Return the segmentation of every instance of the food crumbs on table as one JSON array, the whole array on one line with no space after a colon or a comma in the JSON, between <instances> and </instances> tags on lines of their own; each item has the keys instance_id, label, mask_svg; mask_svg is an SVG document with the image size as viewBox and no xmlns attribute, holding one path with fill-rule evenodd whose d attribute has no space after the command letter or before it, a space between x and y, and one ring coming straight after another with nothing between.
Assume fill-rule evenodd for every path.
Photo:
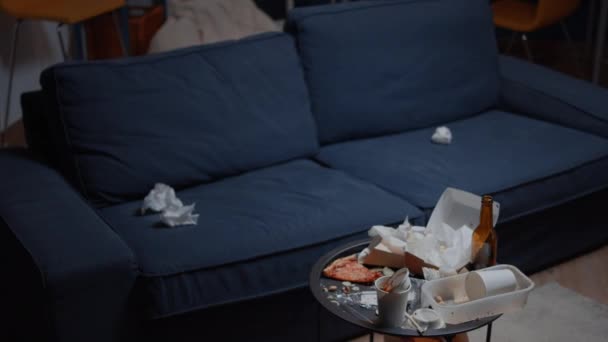
<instances>
[{"instance_id":1,"label":"food crumbs on table","mask_svg":"<svg viewBox=\"0 0 608 342\"><path fill-rule=\"evenodd\" d=\"M355 286L353 288L352 286L352 291L358 291L361 289L359 287Z\"/></svg>"},{"instance_id":2,"label":"food crumbs on table","mask_svg":"<svg viewBox=\"0 0 608 342\"><path fill-rule=\"evenodd\" d=\"M331 303L335 303L334 304L339 306L340 304L338 301L332 300Z\"/></svg>"},{"instance_id":3,"label":"food crumbs on table","mask_svg":"<svg viewBox=\"0 0 608 342\"><path fill-rule=\"evenodd\" d=\"M350 293L350 288L346 286L343 286L342 288L342 292L346 294Z\"/></svg>"},{"instance_id":4,"label":"food crumbs on table","mask_svg":"<svg viewBox=\"0 0 608 342\"><path fill-rule=\"evenodd\" d=\"M328 290L332 292L333 292L337 290L337 286L336 285L332 285L328 287Z\"/></svg>"},{"instance_id":5,"label":"food crumbs on table","mask_svg":"<svg viewBox=\"0 0 608 342\"><path fill-rule=\"evenodd\" d=\"M346 287L351 287L353 284L351 282L345 281L341 283L343 284L341 285L344 285Z\"/></svg>"}]
</instances>

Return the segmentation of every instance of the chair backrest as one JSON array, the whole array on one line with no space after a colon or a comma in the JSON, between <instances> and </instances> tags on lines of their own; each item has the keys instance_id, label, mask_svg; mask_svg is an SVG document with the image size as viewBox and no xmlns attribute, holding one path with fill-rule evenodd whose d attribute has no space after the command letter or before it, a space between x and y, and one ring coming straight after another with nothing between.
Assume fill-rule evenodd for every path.
<instances>
[{"instance_id":1,"label":"chair backrest","mask_svg":"<svg viewBox=\"0 0 608 342\"><path fill-rule=\"evenodd\" d=\"M104 13L111 12L126 5L126 0L0 0L0 11L5 12L11 16L22 19L46 20L69 24L79 23Z\"/></svg>"},{"instance_id":2,"label":"chair backrest","mask_svg":"<svg viewBox=\"0 0 608 342\"><path fill-rule=\"evenodd\" d=\"M12 16L14 16L14 8L17 3L16 1L12 0L0 0L0 12L4 12Z\"/></svg>"},{"instance_id":3,"label":"chair backrest","mask_svg":"<svg viewBox=\"0 0 608 342\"><path fill-rule=\"evenodd\" d=\"M538 3L536 17L536 27L544 27L552 25L569 16L576 11L582 0L539 0Z\"/></svg>"}]
</instances>

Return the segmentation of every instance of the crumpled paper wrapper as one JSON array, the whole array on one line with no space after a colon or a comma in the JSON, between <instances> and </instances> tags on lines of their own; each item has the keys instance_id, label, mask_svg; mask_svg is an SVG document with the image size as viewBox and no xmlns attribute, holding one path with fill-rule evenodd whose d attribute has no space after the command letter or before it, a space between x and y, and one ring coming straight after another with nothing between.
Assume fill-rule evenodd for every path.
<instances>
[{"instance_id":1,"label":"crumpled paper wrapper","mask_svg":"<svg viewBox=\"0 0 608 342\"><path fill-rule=\"evenodd\" d=\"M141 210L142 214L149 210L157 212L161 212L164 210L174 208L180 208L184 205L177 197L173 188L165 184L157 183L154 187L144 199L143 204Z\"/></svg>"},{"instance_id":2,"label":"crumpled paper wrapper","mask_svg":"<svg viewBox=\"0 0 608 342\"><path fill-rule=\"evenodd\" d=\"M161 221L166 225L170 227L185 225L196 225L198 220L199 214L193 214L195 207L195 203L190 205L184 206L179 208L175 208L170 210L166 210L161 213Z\"/></svg>"},{"instance_id":3,"label":"crumpled paper wrapper","mask_svg":"<svg viewBox=\"0 0 608 342\"><path fill-rule=\"evenodd\" d=\"M143 214L150 210L156 212L161 212L160 219L167 226L172 227L186 225L197 225L199 214L193 214L195 206L195 203L184 206L181 200L177 197L173 188L165 184L157 183L154 187L144 199L141 212Z\"/></svg>"},{"instance_id":4,"label":"crumpled paper wrapper","mask_svg":"<svg viewBox=\"0 0 608 342\"><path fill-rule=\"evenodd\" d=\"M432 142L438 144L451 144L452 140L452 133L451 131L448 127L444 126L440 126L442 127L437 127L434 133L431 138Z\"/></svg>"},{"instance_id":5,"label":"crumpled paper wrapper","mask_svg":"<svg viewBox=\"0 0 608 342\"><path fill-rule=\"evenodd\" d=\"M473 230L466 225L455 229L444 223L434 229L410 225L407 219L397 228L382 226L373 226L368 232L369 236L381 240L382 247L396 255L405 256L409 253L436 268L426 267L421 268L426 278L437 278L457 274L461 265L465 265L470 261L471 241ZM371 251L367 248L359 256L359 261L364 263Z\"/></svg>"}]
</instances>

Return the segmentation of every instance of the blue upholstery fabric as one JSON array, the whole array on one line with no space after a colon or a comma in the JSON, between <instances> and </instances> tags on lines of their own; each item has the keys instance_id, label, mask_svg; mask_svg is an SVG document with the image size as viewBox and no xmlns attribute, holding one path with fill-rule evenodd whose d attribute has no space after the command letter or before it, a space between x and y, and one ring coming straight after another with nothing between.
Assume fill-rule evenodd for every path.
<instances>
[{"instance_id":1,"label":"blue upholstery fabric","mask_svg":"<svg viewBox=\"0 0 608 342\"><path fill-rule=\"evenodd\" d=\"M488 0L455 1L451 0L399 0L395 1L361 1L332 6L299 8L291 12L287 27L296 37L310 91L312 107L318 126L321 143L344 141L349 139L375 136L419 128L468 116L478 113L496 104L499 84L496 43Z\"/></svg>"},{"instance_id":2,"label":"blue upholstery fabric","mask_svg":"<svg viewBox=\"0 0 608 342\"><path fill-rule=\"evenodd\" d=\"M47 159L52 156L52 149L49 143L50 139L48 125L43 114L48 106L45 95L42 91L24 92L21 96L22 117L27 145L29 151L37 156Z\"/></svg>"},{"instance_id":3,"label":"blue upholstery fabric","mask_svg":"<svg viewBox=\"0 0 608 342\"><path fill-rule=\"evenodd\" d=\"M322 252L366 230L372 225L399 222L408 215L415 218L422 214L417 208L375 186L352 178L342 172L324 168L309 160L298 160L181 191L177 194L184 203L196 202L197 211L200 215L198 225L170 229L160 226L158 215L137 216L140 201L100 209L100 213L135 252L147 282L146 289L150 294L151 316L158 317L277 292L305 285L309 269Z\"/></svg>"},{"instance_id":4,"label":"blue upholstery fabric","mask_svg":"<svg viewBox=\"0 0 608 342\"><path fill-rule=\"evenodd\" d=\"M123 241L54 170L30 157L26 152L6 151L0 152L0 192L9 195L0 197L0 216L3 222L13 233L24 249L30 254L40 273L40 279L48 296L53 333L59 341L115 341L123 338L128 300L137 275L137 269L132 252Z\"/></svg>"},{"instance_id":5,"label":"blue upholstery fabric","mask_svg":"<svg viewBox=\"0 0 608 342\"><path fill-rule=\"evenodd\" d=\"M62 64L45 71L41 79L46 93L56 93L56 117L50 118L51 124L61 123L56 139L66 140L57 142L58 154L67 155L64 162L88 198L101 205L139 198L157 182L163 182L181 188L316 153L318 146L314 121L310 111L307 91L295 46L291 37L281 33L260 35L234 42L227 42L134 59L88 63Z\"/></svg>"},{"instance_id":6,"label":"blue upholstery fabric","mask_svg":"<svg viewBox=\"0 0 608 342\"><path fill-rule=\"evenodd\" d=\"M321 307L317 300L313 296L310 290L307 286L295 290L273 295L197 311L190 314L146 321L144 328L146 335L139 337L141 341L155 342L178 341L183 342L187 341L192 342L217 340L219 335L223 341L272 342L326 342L349 341L365 334L366 330L345 321ZM234 325L238 321L238 330Z\"/></svg>"},{"instance_id":7,"label":"blue upholstery fabric","mask_svg":"<svg viewBox=\"0 0 608 342\"><path fill-rule=\"evenodd\" d=\"M501 217L503 221L575 198L608 186L608 140L591 134L505 112L491 111L475 117L449 123L454 139L451 145L436 145L429 140L435 128L424 129L392 136L343 143L324 147L318 157L320 161L362 179L376 184L398 195L421 208L432 209L445 187L453 187L479 194L494 194L497 200L502 202Z\"/></svg>"},{"instance_id":8,"label":"blue upholstery fabric","mask_svg":"<svg viewBox=\"0 0 608 342\"><path fill-rule=\"evenodd\" d=\"M499 61L502 82L501 91L501 102L504 107L540 119L579 129L608 138L608 90L594 85L588 82L576 79L553 70L508 56L501 56Z\"/></svg>"},{"instance_id":9,"label":"blue upholstery fabric","mask_svg":"<svg viewBox=\"0 0 608 342\"><path fill-rule=\"evenodd\" d=\"M608 188L578 199L496 226L499 244L498 249L498 262L515 265L527 274L532 274L546 269L557 264L562 263L599 248L604 247L608 244L608 229L606 229L605 212L608 201Z\"/></svg>"}]
</instances>

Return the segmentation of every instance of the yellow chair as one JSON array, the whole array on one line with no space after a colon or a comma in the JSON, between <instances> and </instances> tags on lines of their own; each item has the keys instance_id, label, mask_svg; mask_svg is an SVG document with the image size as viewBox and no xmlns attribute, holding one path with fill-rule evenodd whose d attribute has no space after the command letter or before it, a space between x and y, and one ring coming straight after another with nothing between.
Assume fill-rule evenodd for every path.
<instances>
[{"instance_id":1,"label":"yellow chair","mask_svg":"<svg viewBox=\"0 0 608 342\"><path fill-rule=\"evenodd\" d=\"M527 34L560 22L561 27L566 39L572 48L574 48L570 34L563 20L576 11L582 0L539 0L535 3L530 1L520 0L497 0L492 5L494 16L494 22L497 27L513 31L507 52L511 49L515 41L517 34L521 34L521 40L529 60L533 60L532 54L527 41Z\"/></svg>"},{"instance_id":2,"label":"yellow chair","mask_svg":"<svg viewBox=\"0 0 608 342\"><path fill-rule=\"evenodd\" d=\"M21 23L25 20L45 20L57 22L57 33L63 58L67 60L67 54L60 29L62 25L72 25L82 23L99 15L112 12L115 24L119 33L120 44L125 55L127 54L125 43L120 28L118 16L116 11L126 5L124 0L0 0L0 10L17 19L14 28L12 38L12 46L10 52L9 63L10 67L6 101L6 110L2 128L2 132L5 133L7 127L15 62L16 49L19 36L19 30ZM1 145L4 146L4 133L2 137Z\"/></svg>"}]
</instances>

